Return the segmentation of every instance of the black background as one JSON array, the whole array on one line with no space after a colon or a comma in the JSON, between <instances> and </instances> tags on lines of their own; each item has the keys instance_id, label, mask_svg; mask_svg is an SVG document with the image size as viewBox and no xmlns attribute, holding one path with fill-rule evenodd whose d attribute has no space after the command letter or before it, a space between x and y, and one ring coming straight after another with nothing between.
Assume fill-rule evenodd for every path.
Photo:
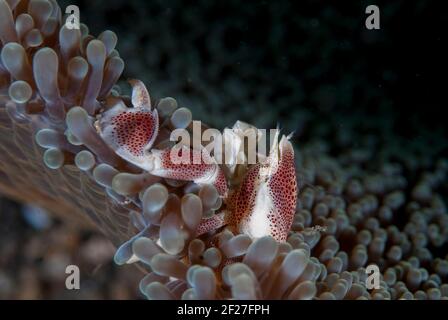
<instances>
[{"instance_id":1,"label":"black background","mask_svg":"<svg viewBox=\"0 0 448 320\"><path fill-rule=\"evenodd\" d=\"M243 58L223 66L223 71L215 81L215 93L224 97L226 93L222 86L228 74L240 75L242 64L251 66L254 72L243 77L243 89L256 96L256 87L274 86L275 90L265 101L266 107L275 108L279 96L287 96L290 107L280 112L280 122L296 109L309 108L315 112L349 114L359 112L370 114L382 112L384 117L396 117L402 134L412 134L411 119L416 119L429 130L435 126L445 126L445 119L442 115L445 106L447 43L447 19L443 1L228 1L94 1L70 1L80 7L82 21L87 24L94 35L105 29L112 29L118 34L121 42L131 33L135 42L134 50L124 51L123 60L143 59L149 54L141 51L141 44L151 42L160 48L161 62L157 70L142 62L139 74L133 74L134 70L126 69L125 76L144 77L148 72L154 75L149 79L156 81L169 76L163 75L166 61L185 58L184 63L189 64L182 42L192 31L198 33L194 45L200 53L201 63L200 68L205 69L211 64L222 63L207 52L206 44L212 35L210 31L212 25L226 25L221 41L229 52L244 45L246 52ZM178 43L179 55L173 56L163 50L163 39L155 39L151 35L157 32L158 20L164 19L168 13L172 22L170 34ZM381 29L370 31L365 28L364 21L367 16L364 11L368 4L378 5L381 11ZM330 87L334 100L330 107L320 105L316 96L323 85ZM301 86L300 93L284 84L289 77L297 79ZM272 45L272 30L280 26L283 32ZM141 20L152 20L151 31L142 27ZM231 20L247 22L237 26L226 27ZM180 89L194 96L194 91L187 84ZM185 16L187 9L196 13L190 21ZM250 115L243 114L243 120L250 120ZM344 99L343 95L350 95L350 100ZM344 83L348 84L349 89L344 89ZM255 54L261 58L251 59ZM266 78L257 75L266 73ZM297 46L303 50L297 52Z\"/></svg>"}]
</instances>

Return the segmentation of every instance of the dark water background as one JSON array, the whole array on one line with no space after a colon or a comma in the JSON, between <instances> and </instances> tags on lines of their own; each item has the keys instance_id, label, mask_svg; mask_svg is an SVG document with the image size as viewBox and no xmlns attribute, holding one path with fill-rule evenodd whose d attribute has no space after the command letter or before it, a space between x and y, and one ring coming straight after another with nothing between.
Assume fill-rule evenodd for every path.
<instances>
[{"instance_id":1,"label":"dark water background","mask_svg":"<svg viewBox=\"0 0 448 320\"><path fill-rule=\"evenodd\" d=\"M296 130L307 139L313 136L320 126L356 124L379 135L392 126L389 139L396 135L411 141L425 138L432 133L446 136L446 127L443 112L445 106L447 42L447 18L442 7L443 1L295 1L164 1L113 0L109 1L70 1L66 3L79 5L81 12L81 21L87 24L94 36L106 28L115 31L119 38L119 51L126 62L125 77L137 77L145 80L154 97L173 96L183 105L192 109L196 118L206 121L219 128L232 125L236 120L248 121L261 127L273 128L279 122L286 131ZM381 30L367 30L365 26L365 9L370 3L380 7Z\"/></svg>"}]
</instances>

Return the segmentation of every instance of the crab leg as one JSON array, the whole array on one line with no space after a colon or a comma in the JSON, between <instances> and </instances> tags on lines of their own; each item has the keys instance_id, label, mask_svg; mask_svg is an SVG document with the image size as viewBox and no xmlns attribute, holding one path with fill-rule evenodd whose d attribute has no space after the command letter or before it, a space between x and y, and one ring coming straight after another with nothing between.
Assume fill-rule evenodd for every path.
<instances>
[{"instance_id":1,"label":"crab leg","mask_svg":"<svg viewBox=\"0 0 448 320\"><path fill-rule=\"evenodd\" d=\"M223 212L216 214L209 218L203 219L199 225L196 230L196 236L200 236L201 235L217 229L224 226L226 224L225 221L225 214L226 213Z\"/></svg>"},{"instance_id":2,"label":"crab leg","mask_svg":"<svg viewBox=\"0 0 448 320\"><path fill-rule=\"evenodd\" d=\"M166 178L181 180L192 181L200 185L209 184L214 185L220 196L226 197L227 193L227 184L225 176L219 165L213 161L207 160L208 155L206 149L198 150L192 149L186 146L182 146L169 149L159 150L153 149L150 157L152 161L152 168L149 172L154 175Z\"/></svg>"}]
</instances>

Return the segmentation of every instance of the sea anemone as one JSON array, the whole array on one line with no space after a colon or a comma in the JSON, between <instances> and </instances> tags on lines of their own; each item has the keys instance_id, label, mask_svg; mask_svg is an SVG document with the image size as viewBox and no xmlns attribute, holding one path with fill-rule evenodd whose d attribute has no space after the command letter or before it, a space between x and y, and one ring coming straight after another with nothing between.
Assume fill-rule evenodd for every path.
<instances>
[{"instance_id":1,"label":"sea anemone","mask_svg":"<svg viewBox=\"0 0 448 320\"><path fill-rule=\"evenodd\" d=\"M198 236L196 229L202 220L216 216L225 205L215 186L155 176L119 156L101 136L101 117L118 105L132 108L132 98L124 95L116 84L125 66L116 49L117 37L112 31L105 31L95 39L84 24L79 30L65 27L60 9L55 0L0 0L0 39L1 43L0 86L0 192L25 202L34 202L53 211L94 224L118 246L115 258L116 264L137 263L147 273L140 283L140 291L150 299L448 299L448 255L444 256L448 241L448 215L440 190L446 180L448 163L441 159L425 169L419 177L411 181L405 167L393 161L384 161L379 169L370 169L367 165L369 153L353 152L332 158L325 144L315 143L301 146L296 152L298 195L296 212L286 240L278 242L269 236L252 239L249 235L222 227ZM156 108L160 127L154 146L173 146L169 138L172 131L179 128L193 129L192 114L188 108L179 107L175 99L167 97L156 101L150 98L150 103ZM370 264L380 269L380 287L370 289L366 284ZM229 184L235 188L251 167L243 165L237 169Z\"/></svg>"}]
</instances>

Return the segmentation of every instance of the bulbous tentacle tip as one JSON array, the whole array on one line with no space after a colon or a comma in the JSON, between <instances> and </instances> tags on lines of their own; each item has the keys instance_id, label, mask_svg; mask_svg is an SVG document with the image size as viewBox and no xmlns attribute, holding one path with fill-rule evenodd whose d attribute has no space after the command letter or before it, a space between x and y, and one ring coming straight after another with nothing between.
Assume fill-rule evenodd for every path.
<instances>
[{"instance_id":1,"label":"bulbous tentacle tip","mask_svg":"<svg viewBox=\"0 0 448 320\"><path fill-rule=\"evenodd\" d=\"M140 108L138 107L144 108L151 109L151 101L150 96L146 87L142 81L135 79L129 79L128 81L132 87L132 103L135 108Z\"/></svg>"}]
</instances>

